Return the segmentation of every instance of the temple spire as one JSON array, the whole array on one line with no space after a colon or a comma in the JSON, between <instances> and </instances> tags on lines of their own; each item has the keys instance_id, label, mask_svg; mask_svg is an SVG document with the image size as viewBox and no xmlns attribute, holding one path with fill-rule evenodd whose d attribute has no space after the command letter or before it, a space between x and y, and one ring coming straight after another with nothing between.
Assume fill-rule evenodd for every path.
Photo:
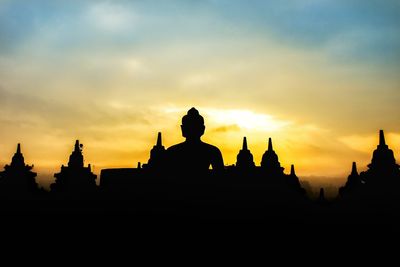
<instances>
[{"instance_id":1,"label":"temple spire","mask_svg":"<svg viewBox=\"0 0 400 267\"><path fill-rule=\"evenodd\" d=\"M24 167L25 165L24 158L21 152L21 146L19 142L17 145L17 149L15 154L13 155L11 163L12 166Z\"/></svg>"},{"instance_id":2,"label":"temple spire","mask_svg":"<svg viewBox=\"0 0 400 267\"><path fill-rule=\"evenodd\" d=\"M294 165L292 163L291 168L290 175L295 176L296 176Z\"/></svg>"},{"instance_id":3,"label":"temple spire","mask_svg":"<svg viewBox=\"0 0 400 267\"><path fill-rule=\"evenodd\" d=\"M273 151L272 140L273 139L269 138L268 149L268 151Z\"/></svg>"},{"instance_id":4,"label":"temple spire","mask_svg":"<svg viewBox=\"0 0 400 267\"><path fill-rule=\"evenodd\" d=\"M23 154L21 152L21 145L19 142L17 145L16 151L12 157L11 163L4 166L4 171L0 171L0 195L2 196L6 195L13 196L21 196L18 194L24 194L30 192L30 193L37 192L38 188L38 184L36 182L36 173L32 171L34 165L26 165Z\"/></svg>"},{"instance_id":5,"label":"temple spire","mask_svg":"<svg viewBox=\"0 0 400 267\"><path fill-rule=\"evenodd\" d=\"M150 158L146 166L151 168L155 170L158 170L163 167L162 166L164 162L165 156L165 152L166 152L165 148L162 144L162 133L160 132L158 132L156 145L154 145L150 152Z\"/></svg>"},{"instance_id":6,"label":"temple spire","mask_svg":"<svg viewBox=\"0 0 400 267\"><path fill-rule=\"evenodd\" d=\"M79 140L76 140L74 148L74 150L70 156L68 164L69 167L82 168L84 167L84 161L82 152L81 148L84 146L81 144L80 144Z\"/></svg>"},{"instance_id":7,"label":"temple spire","mask_svg":"<svg viewBox=\"0 0 400 267\"><path fill-rule=\"evenodd\" d=\"M157 142L156 146L159 147L163 146L162 145L162 136L161 132L158 132Z\"/></svg>"},{"instance_id":8,"label":"temple spire","mask_svg":"<svg viewBox=\"0 0 400 267\"><path fill-rule=\"evenodd\" d=\"M384 131L382 130L380 130L379 145L382 146L386 146L385 138L384 133Z\"/></svg>"},{"instance_id":9,"label":"temple spire","mask_svg":"<svg viewBox=\"0 0 400 267\"><path fill-rule=\"evenodd\" d=\"M247 139L245 136L243 139L243 143L242 150L247 151L248 149L247 143Z\"/></svg>"},{"instance_id":10,"label":"temple spire","mask_svg":"<svg viewBox=\"0 0 400 267\"><path fill-rule=\"evenodd\" d=\"M358 175L357 167L356 162L353 162L352 167L351 175Z\"/></svg>"},{"instance_id":11,"label":"temple spire","mask_svg":"<svg viewBox=\"0 0 400 267\"><path fill-rule=\"evenodd\" d=\"M75 147L75 149L74 149L76 152L80 152L80 145L79 140L76 140Z\"/></svg>"},{"instance_id":12,"label":"temple spire","mask_svg":"<svg viewBox=\"0 0 400 267\"><path fill-rule=\"evenodd\" d=\"M268 145L268 149L263 155L261 163L261 167L268 172L273 175L283 175L283 172L284 168L280 166L280 163L277 155L273 148L272 142L272 138L269 138Z\"/></svg>"},{"instance_id":13,"label":"temple spire","mask_svg":"<svg viewBox=\"0 0 400 267\"><path fill-rule=\"evenodd\" d=\"M96 180L97 176L92 172L92 165L88 163L88 167L84 167L84 159L82 151L83 146L79 140L75 140L74 148L69 158L68 165L66 166L62 165L60 172L54 174L55 182L50 185L51 191L56 192L80 193L87 192L92 192L97 189Z\"/></svg>"},{"instance_id":14,"label":"temple spire","mask_svg":"<svg viewBox=\"0 0 400 267\"><path fill-rule=\"evenodd\" d=\"M249 169L254 167L255 165L253 160L253 156L248 148L247 142L247 138L245 137L243 137L243 141L242 148L239 152L237 156L237 160L236 165L239 169Z\"/></svg>"}]
</instances>

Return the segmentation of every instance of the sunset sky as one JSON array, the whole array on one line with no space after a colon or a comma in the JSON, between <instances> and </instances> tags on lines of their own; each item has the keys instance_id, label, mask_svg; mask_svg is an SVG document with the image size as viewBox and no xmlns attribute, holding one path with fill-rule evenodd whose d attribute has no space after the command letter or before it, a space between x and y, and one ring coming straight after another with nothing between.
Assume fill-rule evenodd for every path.
<instances>
[{"instance_id":1,"label":"sunset sky","mask_svg":"<svg viewBox=\"0 0 400 267\"><path fill-rule=\"evenodd\" d=\"M344 0L298 0L286 1L236 0L56 1L0 0L0 165L9 163L19 141L28 164L34 164L42 184L51 182L46 176L59 170L61 164L66 164L76 138L83 142L86 163L91 163L98 175L103 167L135 167L138 161L147 162L158 131L162 131L165 147L183 141L179 128L181 117L193 106L205 117L206 133L203 139L219 147L223 153L226 166L234 164L245 135L258 166L267 147L268 136L272 138L281 163L287 172L293 162L300 177L318 176L345 177L350 171L352 161L357 161L360 169L365 169L377 144L379 128L386 130L388 143L399 159L400 143L400 1Z\"/></svg>"}]
</instances>

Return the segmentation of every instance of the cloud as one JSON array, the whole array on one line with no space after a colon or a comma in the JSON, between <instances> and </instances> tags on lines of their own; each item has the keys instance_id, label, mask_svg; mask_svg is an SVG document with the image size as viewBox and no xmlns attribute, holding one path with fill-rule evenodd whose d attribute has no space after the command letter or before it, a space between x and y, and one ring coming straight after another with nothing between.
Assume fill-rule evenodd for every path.
<instances>
[{"instance_id":1,"label":"cloud","mask_svg":"<svg viewBox=\"0 0 400 267\"><path fill-rule=\"evenodd\" d=\"M132 30L135 26L136 22L138 18L134 11L131 7L116 3L110 2L98 2L100 3L95 3L89 6L87 13L88 19L94 26L100 30L108 31L113 32L122 32L128 30Z\"/></svg>"},{"instance_id":2,"label":"cloud","mask_svg":"<svg viewBox=\"0 0 400 267\"><path fill-rule=\"evenodd\" d=\"M211 129L211 132L220 133L224 133L232 131L240 131L240 127L238 125L235 124L231 125L223 126Z\"/></svg>"},{"instance_id":3,"label":"cloud","mask_svg":"<svg viewBox=\"0 0 400 267\"><path fill-rule=\"evenodd\" d=\"M217 124L232 124L236 125L241 128L248 130L261 131L269 131L271 132L280 130L284 127L290 125L290 122L277 120L277 119L270 115L257 113L250 110L227 109L204 108L203 113L210 117Z\"/></svg>"},{"instance_id":4,"label":"cloud","mask_svg":"<svg viewBox=\"0 0 400 267\"><path fill-rule=\"evenodd\" d=\"M339 140L349 147L354 150L364 152L370 154L376 147L379 143L379 137L378 130L375 134L354 135L344 136L339 138ZM397 148L397 147L400 142L400 134L391 132L385 132L385 139L387 144L393 149Z\"/></svg>"},{"instance_id":5,"label":"cloud","mask_svg":"<svg viewBox=\"0 0 400 267\"><path fill-rule=\"evenodd\" d=\"M217 78L213 75L208 73L203 73L205 74L193 74L188 76L184 78L182 82L182 86L186 88L201 88L205 86L207 86L215 82Z\"/></svg>"}]
</instances>

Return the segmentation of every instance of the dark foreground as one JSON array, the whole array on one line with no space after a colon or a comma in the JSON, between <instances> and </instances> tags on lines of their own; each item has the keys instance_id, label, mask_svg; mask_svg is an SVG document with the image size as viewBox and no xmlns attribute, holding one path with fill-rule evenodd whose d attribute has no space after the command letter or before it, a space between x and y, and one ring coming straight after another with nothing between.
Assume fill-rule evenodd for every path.
<instances>
[{"instance_id":1,"label":"dark foreground","mask_svg":"<svg viewBox=\"0 0 400 267\"><path fill-rule=\"evenodd\" d=\"M302 231L325 234L335 232L343 233L348 232L355 233L392 231L399 232L400 204L399 198L384 194L378 194L337 200L330 202L323 199L311 200L301 192L282 186L278 183L269 181L234 179L227 181L208 178L187 180L181 179L145 180L136 180L134 184L129 184L125 181L117 182L111 187L107 187L88 192L51 193L43 191L34 195L2 196L0 210L3 224L6 220L38 221L54 224L69 221L76 223L88 220L94 223L113 228L137 224L153 224L164 225L171 224L188 226L194 223L217 224L257 224L271 230L275 234L281 232L285 233Z\"/></svg>"}]
</instances>

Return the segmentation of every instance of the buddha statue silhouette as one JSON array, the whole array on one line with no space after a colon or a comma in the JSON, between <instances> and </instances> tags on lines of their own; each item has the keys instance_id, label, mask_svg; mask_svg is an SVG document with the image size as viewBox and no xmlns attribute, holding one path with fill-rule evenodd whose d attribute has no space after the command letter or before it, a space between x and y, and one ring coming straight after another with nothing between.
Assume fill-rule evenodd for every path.
<instances>
[{"instance_id":1,"label":"buddha statue silhouette","mask_svg":"<svg viewBox=\"0 0 400 267\"><path fill-rule=\"evenodd\" d=\"M181 132L182 130L182 136L187 139L183 142L167 149L168 168L176 172L198 175L196 174L207 172L211 166L214 171L218 171L223 170L224 166L222 155L219 149L214 146L201 141L201 137L205 131L204 119L195 108L191 108L182 119Z\"/></svg>"}]
</instances>

